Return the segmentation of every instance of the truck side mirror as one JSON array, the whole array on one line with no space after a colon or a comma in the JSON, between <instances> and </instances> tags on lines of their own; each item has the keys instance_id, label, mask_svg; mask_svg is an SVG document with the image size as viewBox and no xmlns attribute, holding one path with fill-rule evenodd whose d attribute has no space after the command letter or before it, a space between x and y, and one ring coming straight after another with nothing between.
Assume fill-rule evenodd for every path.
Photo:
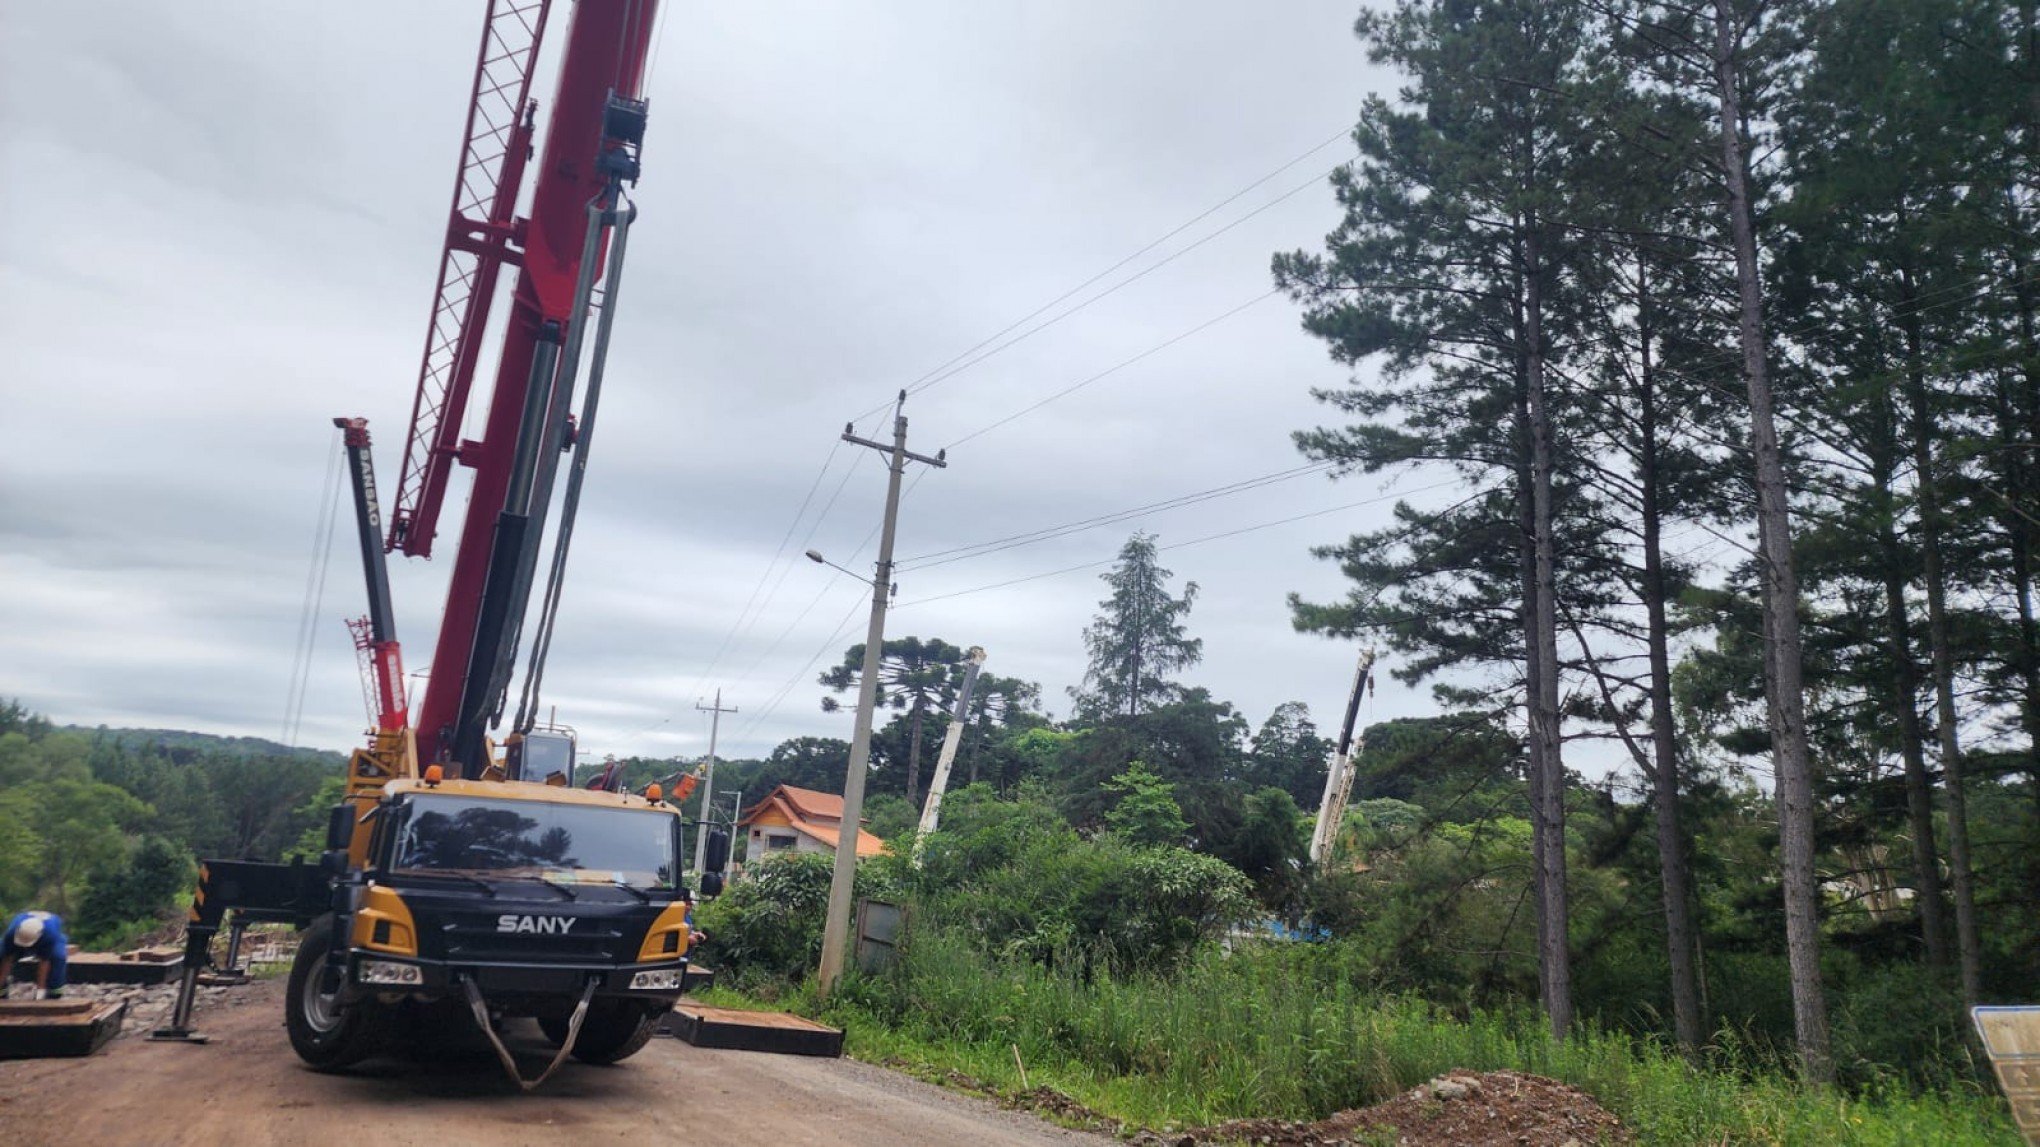
<instances>
[{"instance_id":1,"label":"truck side mirror","mask_svg":"<svg viewBox=\"0 0 2040 1147\"><path fill-rule=\"evenodd\" d=\"M701 875L698 880L700 886L698 891L701 899L711 899L717 896L723 891L725 884L723 873L717 872L709 872Z\"/></svg>"},{"instance_id":2,"label":"truck side mirror","mask_svg":"<svg viewBox=\"0 0 2040 1147\"><path fill-rule=\"evenodd\" d=\"M727 830L719 828L709 828L704 853L703 875L714 874L718 876L726 869L730 851L730 837Z\"/></svg>"},{"instance_id":3,"label":"truck side mirror","mask_svg":"<svg viewBox=\"0 0 2040 1147\"><path fill-rule=\"evenodd\" d=\"M326 836L326 849L344 851L350 847L356 824L353 805L343 802L330 810Z\"/></svg>"}]
</instances>

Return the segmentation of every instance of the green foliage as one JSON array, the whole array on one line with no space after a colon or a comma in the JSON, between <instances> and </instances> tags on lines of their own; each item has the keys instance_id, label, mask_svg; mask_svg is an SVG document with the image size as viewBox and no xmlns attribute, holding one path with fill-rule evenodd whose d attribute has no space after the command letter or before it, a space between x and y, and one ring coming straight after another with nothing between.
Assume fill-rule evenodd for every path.
<instances>
[{"instance_id":1,"label":"green foliage","mask_svg":"<svg viewBox=\"0 0 2040 1147\"><path fill-rule=\"evenodd\" d=\"M1174 795L1174 787L1161 779L1143 762L1136 760L1122 773L1104 783L1104 789L1117 798L1105 814L1107 827L1133 845L1150 847L1181 845L1190 828Z\"/></svg>"},{"instance_id":2,"label":"green foliage","mask_svg":"<svg viewBox=\"0 0 2040 1147\"><path fill-rule=\"evenodd\" d=\"M920 809L900 796L888 792L872 795L865 803L863 810L866 830L883 840L890 842L908 838L918 826Z\"/></svg>"},{"instance_id":3,"label":"green foliage","mask_svg":"<svg viewBox=\"0 0 2040 1147\"><path fill-rule=\"evenodd\" d=\"M44 908L66 916L81 943L117 943L157 926L159 916L190 888L194 855L279 859L284 847L313 824L323 830L324 810L305 811L306 800L321 782L338 776L339 756L287 749L250 738L215 738L156 730L65 730L9 701L0 710L0 909Z\"/></svg>"},{"instance_id":4,"label":"green foliage","mask_svg":"<svg viewBox=\"0 0 2040 1147\"><path fill-rule=\"evenodd\" d=\"M1173 573L1158 566L1155 536L1138 532L1123 545L1113 568L1101 577L1112 589L1095 621L1083 632L1089 663L1082 689L1070 691L1082 714L1094 718L1117 716L1135 717L1181 692L1170 676L1202 659L1202 640L1186 637L1184 621L1196 597L1197 583L1187 582L1180 597L1170 595L1166 583Z\"/></svg>"},{"instance_id":5,"label":"green foliage","mask_svg":"<svg viewBox=\"0 0 2040 1147\"><path fill-rule=\"evenodd\" d=\"M73 923L77 941L88 946L112 947L122 940L136 922L153 923L153 917L191 888L197 871L189 856L172 841L157 835L144 836L123 867L97 875L83 897Z\"/></svg>"},{"instance_id":6,"label":"green foliage","mask_svg":"<svg viewBox=\"0 0 2040 1147\"><path fill-rule=\"evenodd\" d=\"M795 853L752 862L744 879L730 886L723 895L696 910L696 925L709 936L701 957L732 983L754 982L776 978L796 980L818 965L824 919L833 864L830 856L819 853Z\"/></svg>"},{"instance_id":7,"label":"green foliage","mask_svg":"<svg viewBox=\"0 0 2040 1147\"><path fill-rule=\"evenodd\" d=\"M1266 908L1289 916L1302 887L1308 852L1308 835L1301 812L1289 792L1270 786L1246 797L1240 827L1218 854L1253 881L1256 898Z\"/></svg>"},{"instance_id":8,"label":"green foliage","mask_svg":"<svg viewBox=\"0 0 2040 1147\"><path fill-rule=\"evenodd\" d=\"M752 862L743 879L731 885L722 896L696 909L696 925L709 936L699 957L732 983L746 986L799 980L819 966L827 904L833 872L833 855L820 853L788 853ZM889 899L898 894L886 866L869 859L859 864L854 886L855 897Z\"/></svg>"},{"instance_id":9,"label":"green foliage","mask_svg":"<svg viewBox=\"0 0 2040 1147\"><path fill-rule=\"evenodd\" d=\"M305 823L304 829L284 855L284 859L297 858L316 863L326 848L328 819L332 810L346 796L346 774L336 773L325 780L303 803L296 812L297 818Z\"/></svg>"},{"instance_id":10,"label":"green foliage","mask_svg":"<svg viewBox=\"0 0 2040 1147\"><path fill-rule=\"evenodd\" d=\"M1245 945L1228 954L1209 948L1171 972L1098 977L1067 967L1003 959L960 930L920 931L887 974L853 979L825 1014L848 1028L854 1053L871 1059L891 1054L939 1070L955 1068L1018 1092L1015 1047L1032 1086L1051 1086L1108 1115L1148 1127L1205 1125L1237 1117L1315 1118L1385 1099L1450 1070L1509 1070L1544 1074L1577 1085L1613 1110L1644 1143L1937 1144L2011 1144L2017 1141L2003 1104L1966 1090L1912 1095L1881 1087L1860 1098L1804 1087L1738 1058L1730 1041L1706 1068L1696 1068L1649 1041L1587 1027L1561 1043L1525 1008L1451 1016L1420 1000L1368 988L1366 953L1343 945Z\"/></svg>"},{"instance_id":11,"label":"green foliage","mask_svg":"<svg viewBox=\"0 0 2040 1147\"><path fill-rule=\"evenodd\" d=\"M1115 831L1087 840L1069 827L1040 788L1025 789L1014 801L999 800L982 786L971 786L946 803L942 827L926 839L922 870L911 878L909 893L925 916L967 928L986 949L1008 959L1128 968L1167 966L1183 958L1200 943L1216 938L1251 911L1248 881L1224 862L1178 848L1134 844Z\"/></svg>"},{"instance_id":12,"label":"green foliage","mask_svg":"<svg viewBox=\"0 0 2040 1147\"><path fill-rule=\"evenodd\" d=\"M1335 743L1318 735L1307 705L1300 702L1288 702L1278 705L1252 738L1243 780L1254 786L1274 786L1288 793L1297 805L1314 806L1321 797Z\"/></svg>"}]
</instances>

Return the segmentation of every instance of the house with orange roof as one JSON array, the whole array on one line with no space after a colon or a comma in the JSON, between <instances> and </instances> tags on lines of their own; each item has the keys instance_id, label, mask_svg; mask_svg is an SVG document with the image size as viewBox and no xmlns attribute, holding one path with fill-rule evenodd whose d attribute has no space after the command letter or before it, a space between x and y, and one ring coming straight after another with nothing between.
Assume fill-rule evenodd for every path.
<instances>
[{"instance_id":1,"label":"house with orange roof","mask_svg":"<svg viewBox=\"0 0 2040 1147\"><path fill-rule=\"evenodd\" d=\"M737 826L747 832L747 858L751 863L781 852L821 852L833 855L838 848L843 816L842 796L782 784L742 814ZM859 858L881 854L885 842L861 827L857 828L856 853Z\"/></svg>"}]
</instances>

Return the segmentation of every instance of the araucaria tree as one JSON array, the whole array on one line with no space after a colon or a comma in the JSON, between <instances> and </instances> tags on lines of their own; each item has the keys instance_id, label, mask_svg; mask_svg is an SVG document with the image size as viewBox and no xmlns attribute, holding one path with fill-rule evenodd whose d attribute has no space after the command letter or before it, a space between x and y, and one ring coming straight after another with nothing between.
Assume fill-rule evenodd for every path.
<instances>
[{"instance_id":1,"label":"araucaria tree","mask_svg":"<svg viewBox=\"0 0 2040 1147\"><path fill-rule=\"evenodd\" d=\"M941 714L953 701L966 651L942 640L910 637L885 640L881 652L877 704L907 711L909 725L905 772L905 798L910 804L918 801L921 751L927 735L937 731L926 727L929 714ZM838 693L859 688L866 645L860 642L846 650L843 661L821 675L819 683ZM841 705L834 696L825 696L821 703L823 711L834 711Z\"/></svg>"},{"instance_id":2,"label":"araucaria tree","mask_svg":"<svg viewBox=\"0 0 2040 1147\"><path fill-rule=\"evenodd\" d=\"M1136 716L1180 695L1180 688L1170 677L1202 659L1201 640L1186 637L1184 621L1198 590L1195 582L1185 583L1181 596L1171 596L1166 585L1173 572L1159 567L1154 535L1136 533L1123 547L1113 568L1101 577L1113 589L1092 624L1083 632L1090 663L1081 689L1070 691L1082 714L1093 717Z\"/></svg>"}]
</instances>

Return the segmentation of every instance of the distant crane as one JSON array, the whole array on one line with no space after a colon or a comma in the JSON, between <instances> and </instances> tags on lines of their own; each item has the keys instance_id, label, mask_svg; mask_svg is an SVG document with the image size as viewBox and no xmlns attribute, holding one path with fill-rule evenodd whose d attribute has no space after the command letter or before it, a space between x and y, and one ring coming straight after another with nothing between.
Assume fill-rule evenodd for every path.
<instances>
[{"instance_id":1,"label":"distant crane","mask_svg":"<svg viewBox=\"0 0 2040 1147\"><path fill-rule=\"evenodd\" d=\"M1372 683L1371 672L1376 656L1372 647L1361 652L1352 690L1344 716L1336 753L1328 775L1309 851L1311 863L1320 867L1330 858L1336 845L1340 827L1351 793L1355 769L1353 754L1356 721L1362 698L1368 691Z\"/></svg>"}]
</instances>

